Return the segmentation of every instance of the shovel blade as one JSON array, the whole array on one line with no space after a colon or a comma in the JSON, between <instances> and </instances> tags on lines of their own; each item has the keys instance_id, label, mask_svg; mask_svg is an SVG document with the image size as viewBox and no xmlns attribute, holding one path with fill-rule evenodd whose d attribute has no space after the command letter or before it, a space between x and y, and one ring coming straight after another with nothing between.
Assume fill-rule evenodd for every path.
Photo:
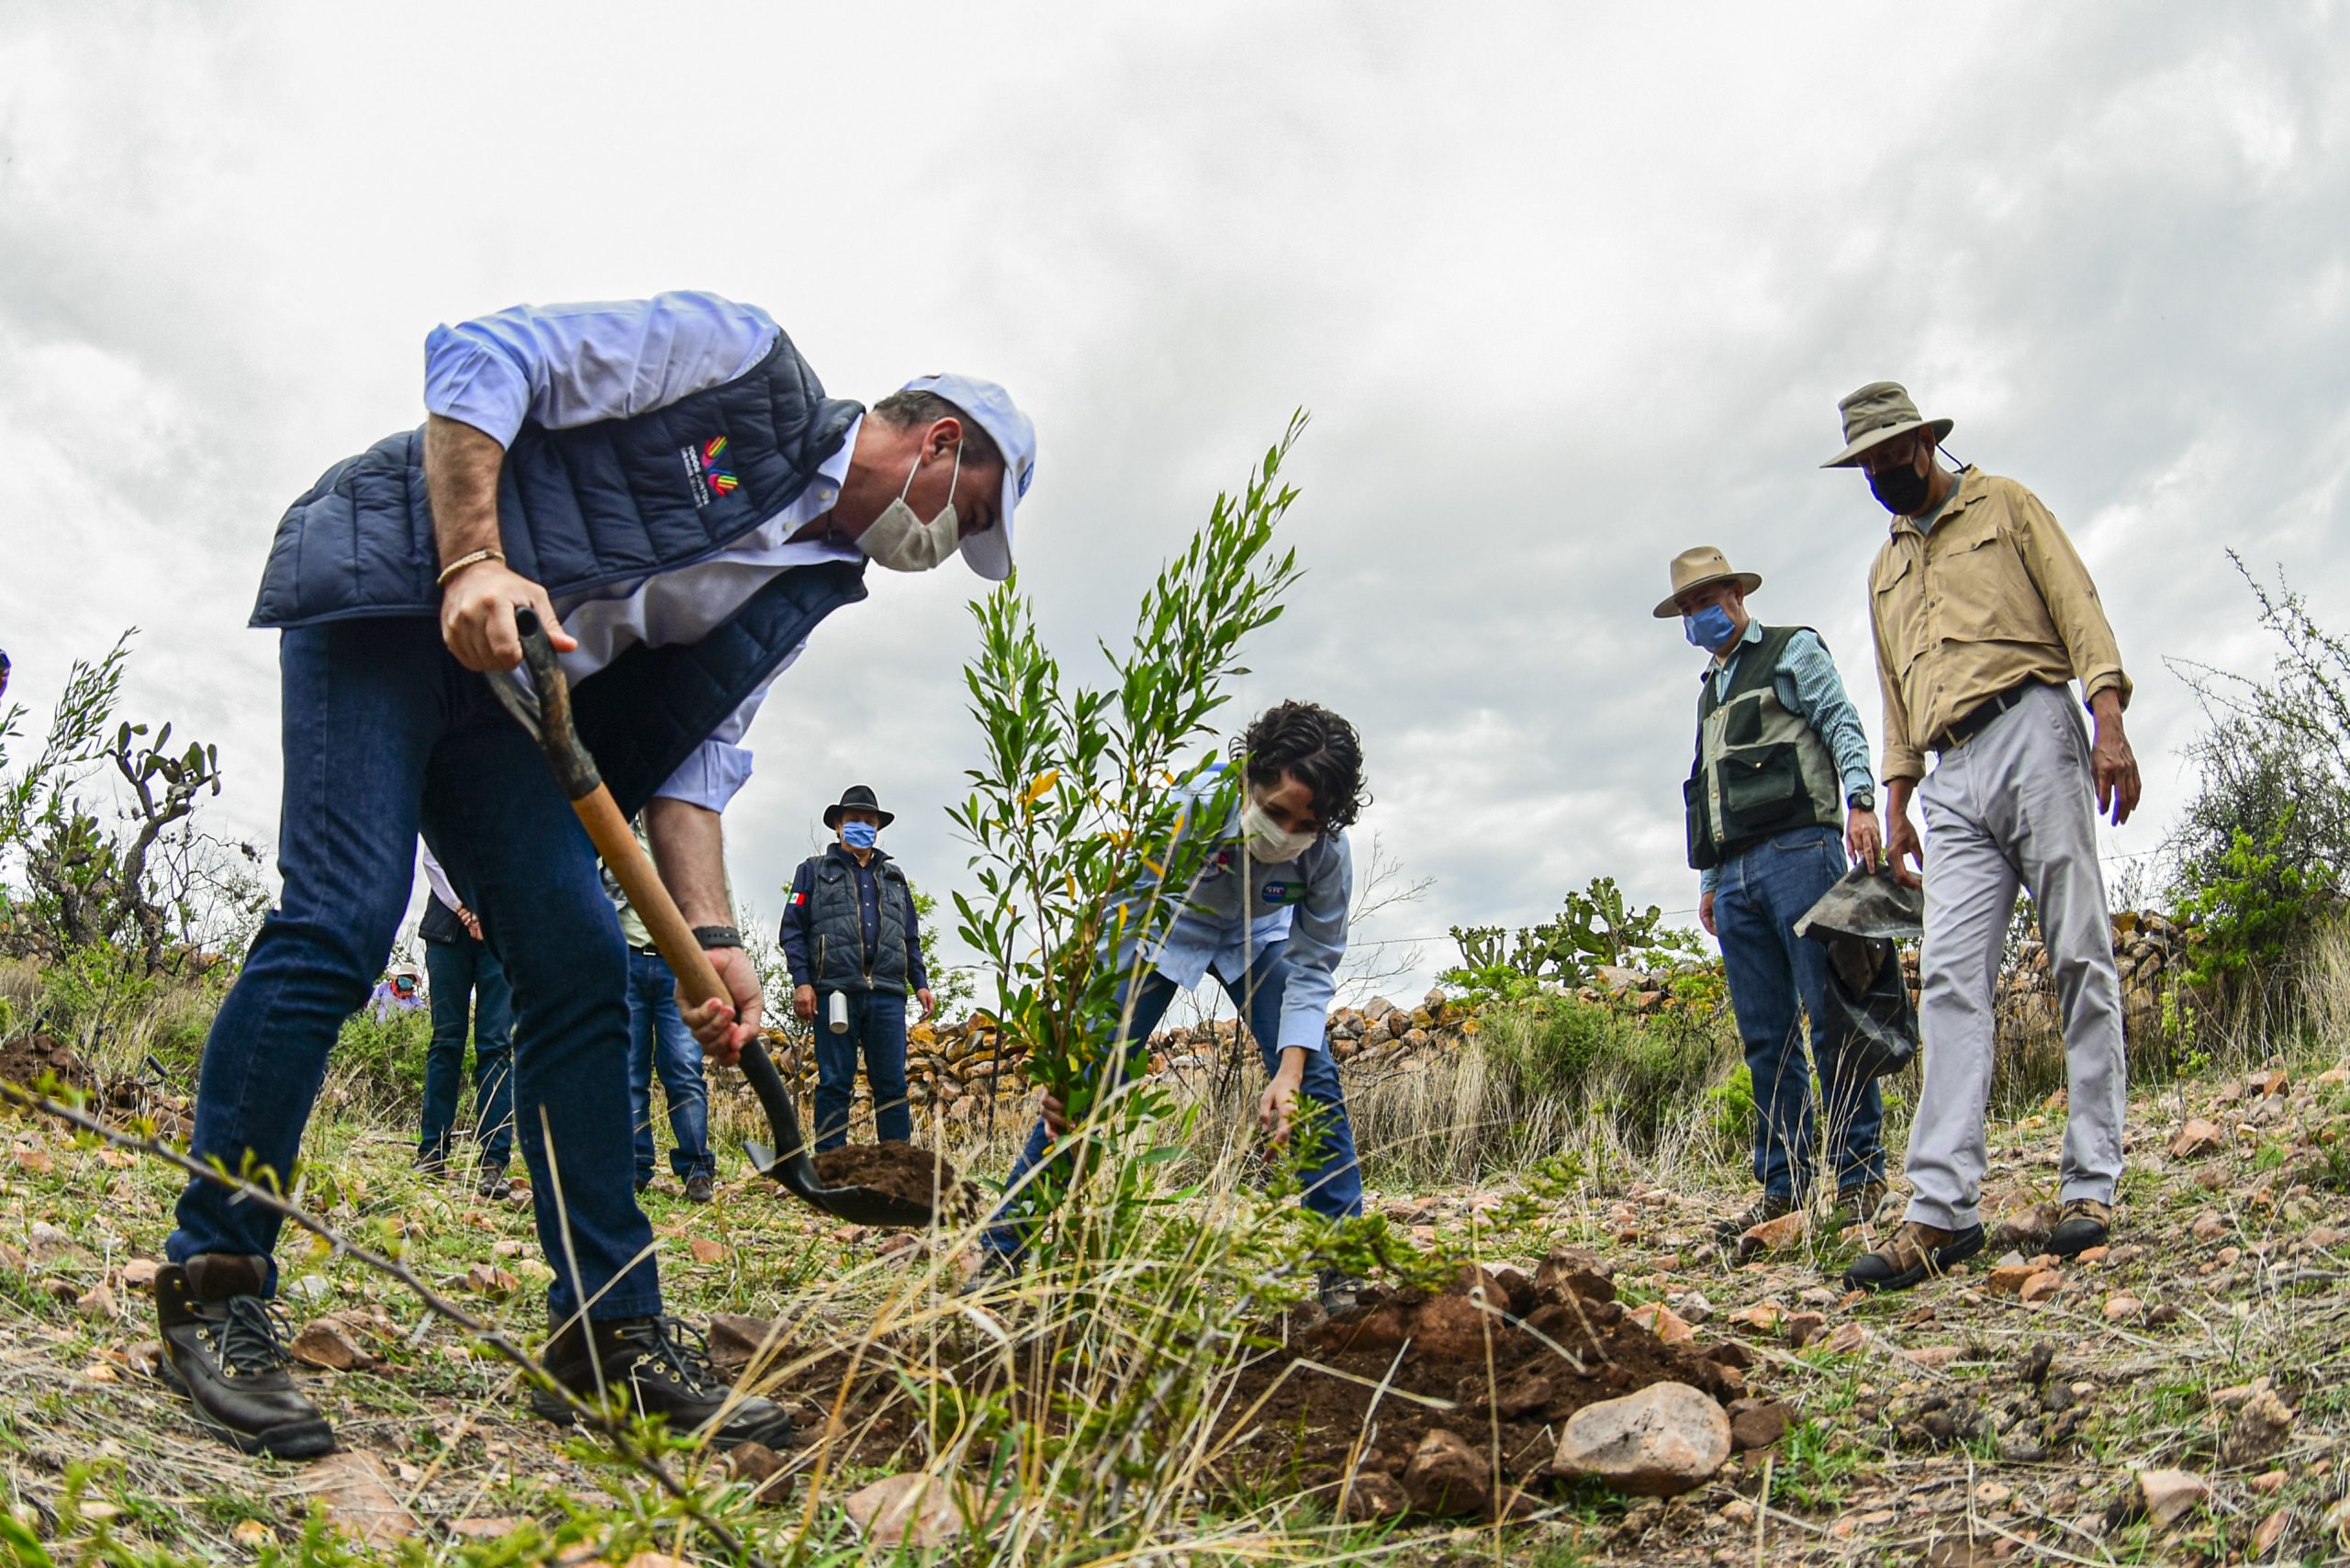
<instances>
[{"instance_id":1,"label":"shovel blade","mask_svg":"<svg viewBox=\"0 0 2350 1568\"><path fill-rule=\"evenodd\" d=\"M854 1224L904 1228L927 1228L936 1218L928 1205L914 1204L869 1188L858 1186L823 1187L795 1181L794 1162L778 1160L775 1150L766 1144L746 1140L743 1149L755 1167L797 1198Z\"/></svg>"}]
</instances>

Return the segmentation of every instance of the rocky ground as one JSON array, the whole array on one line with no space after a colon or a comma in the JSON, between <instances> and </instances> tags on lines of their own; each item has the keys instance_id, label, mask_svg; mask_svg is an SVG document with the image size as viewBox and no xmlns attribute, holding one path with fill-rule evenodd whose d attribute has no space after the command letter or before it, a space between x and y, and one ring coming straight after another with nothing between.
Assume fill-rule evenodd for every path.
<instances>
[{"instance_id":1,"label":"rocky ground","mask_svg":"<svg viewBox=\"0 0 2350 1568\"><path fill-rule=\"evenodd\" d=\"M1972 1268L1904 1296L1849 1298L1833 1282L1864 1236L1817 1236L1793 1222L1730 1250L1712 1244L1713 1221L1748 1198L1727 1174L1606 1172L1483 1248L1532 1277L1558 1248L1583 1248L1603 1264L1625 1324L1735 1375L1716 1392L1744 1421L1731 1459L1673 1496L1629 1496L1599 1479L1538 1476L1516 1458L1524 1494L1460 1518L1410 1506L1351 1522L1259 1495L1248 1506L1252 1559L1880 1562L2335 1561L2350 1551L2350 1071L2323 1060L2225 1082L2170 1084L2134 1098L2121 1207L2112 1247L2061 1266L2039 1252L2052 1215L2062 1104L1996 1130L1990 1204L1998 1238ZM0 1125L0 1428L10 1506L35 1533L241 1562L296 1539L310 1503L392 1551L399 1540L487 1562L705 1551L651 1507L643 1483L524 1416L510 1372L379 1277L297 1240L283 1248L285 1306L346 1451L310 1467L247 1462L200 1434L152 1375L151 1277L176 1181L153 1162L22 1120ZM733 1160L715 1207L686 1205L664 1181L649 1199L674 1306L695 1321L789 1323L800 1371L851 1341L867 1305L934 1260L915 1238L843 1227L785 1204ZM491 1320L534 1332L543 1281L525 1202L491 1206L412 1174L397 1129L322 1126L303 1198L368 1242L401 1245L420 1271ZM704 1473L730 1519L777 1542L803 1529L845 1542L851 1497L869 1515L893 1465L842 1428L805 1375L785 1381L824 1444ZM1451 1238L1505 1202L1500 1190L1374 1194L1404 1234ZM1370 1451L1360 1463L1448 1506L1427 1478L1467 1462L1442 1442L1413 1483L1427 1432L1406 1452ZM1544 1427L1549 1406L1507 1387L1491 1400L1529 1433ZM1452 1436L1473 1459L1492 1417ZM1232 1516L1206 1507L1201 1529L1226 1540Z\"/></svg>"}]
</instances>

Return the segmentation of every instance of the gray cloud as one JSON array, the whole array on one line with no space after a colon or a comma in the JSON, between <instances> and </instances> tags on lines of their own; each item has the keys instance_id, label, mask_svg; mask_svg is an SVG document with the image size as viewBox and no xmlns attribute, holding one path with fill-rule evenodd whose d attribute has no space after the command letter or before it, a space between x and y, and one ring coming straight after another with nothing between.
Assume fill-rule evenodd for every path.
<instances>
[{"instance_id":1,"label":"gray cloud","mask_svg":"<svg viewBox=\"0 0 2350 1568\"><path fill-rule=\"evenodd\" d=\"M80 7L0 18L0 634L33 701L129 622L147 627L130 705L220 741L235 826L274 832L274 649L241 623L281 505L335 458L417 417L420 339L431 323L513 302L713 286L772 308L838 392L870 398L920 370L964 367L1009 383L1041 426L1040 483L1023 516L1023 579L1051 640L1082 668L1093 636L1123 637L1147 576L1301 404L1313 409L1292 533L1311 575L1252 655L1241 703L1315 695L1363 727L1379 800L1365 823L1432 891L1382 935L1539 917L1593 874L1673 910L1695 902L1678 854L1695 656L1649 613L1673 550L1707 540L1767 576L1758 611L1819 626L1877 733L1861 586L1883 519L1852 476L1820 473L1844 390L1891 375L1958 422L1953 450L2038 489L2089 558L2141 689L2132 724L2151 767L2148 816L2104 837L2116 857L2152 850L2187 783L2175 758L2196 717L2161 658L2260 659L2224 548L2277 562L2341 624L2350 197L2350 27L2329 6L1985 7L1895 27L1881 7L1711 7L1597 17L1536 6L1451 11L1330 5L1127 13L1072 6L809 15L755 6L650 20L642 8ZM767 906L842 784L863 778L904 814L891 838L919 878L952 883L963 859L940 814L974 748L958 679L972 580L891 580L820 634L754 731L760 771L729 819L739 887Z\"/></svg>"}]
</instances>

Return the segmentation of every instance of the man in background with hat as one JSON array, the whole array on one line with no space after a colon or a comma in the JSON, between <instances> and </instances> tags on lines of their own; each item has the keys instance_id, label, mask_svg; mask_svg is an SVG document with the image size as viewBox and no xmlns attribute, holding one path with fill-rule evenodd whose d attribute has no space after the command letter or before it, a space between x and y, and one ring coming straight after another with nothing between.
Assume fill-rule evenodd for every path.
<instances>
[{"instance_id":1,"label":"man in background with hat","mask_svg":"<svg viewBox=\"0 0 2350 1568\"><path fill-rule=\"evenodd\" d=\"M1723 1241L1806 1205L1812 1183L1812 1070L1818 1069L1828 1138L1835 1148L1837 1226L1870 1218L1885 1194L1881 1094L1873 1077L1846 1071L1825 1003L1827 949L1795 935L1794 925L1847 870L1846 849L1873 867L1882 848L1864 730L1823 640L1807 626L1764 626L1748 614L1745 599L1762 583L1759 574L1733 571L1718 548L1683 551L1671 564L1672 594L1654 609L1656 619L1681 618L1687 641L1711 655L1698 696L1696 755L1684 791L1689 864L1701 873L1700 921L1719 942L1755 1100L1754 1173L1763 1191L1752 1205L1717 1227ZM1802 1050L1802 1016L1810 1018L1810 1058Z\"/></svg>"},{"instance_id":2,"label":"man in background with hat","mask_svg":"<svg viewBox=\"0 0 2350 1568\"><path fill-rule=\"evenodd\" d=\"M725 897L722 811L751 771L744 734L773 683L831 613L867 596L865 566L925 571L957 554L990 581L1011 576L1013 510L1035 473L1035 431L1001 386L962 375L923 375L867 408L832 396L770 314L706 292L674 292L639 300L514 308L432 330L422 343L424 421L330 467L284 515L270 550L252 623L280 631L285 756L279 899L252 946L205 1043L190 1154L290 1190L300 1142L343 1018L362 1003L406 913L420 830L507 970L517 1003L511 1047L514 1116L551 1279L543 1366L569 1391L666 1421L668 1432L721 1446L789 1441L789 1412L718 1377L697 1337L664 1310L653 1231L632 1186L625 946L589 841L537 745L490 684L524 690L516 608L534 609L569 678L573 718L622 815L643 812L660 876L732 995L682 1009L706 1054L731 1064L760 1025L760 988ZM302 1459L332 1448L330 1424L291 1377L272 1260L279 1216L201 1178L185 1187L155 1287L165 1373L218 1434L246 1451ZM567 1423L572 1406L540 1389L533 1411Z\"/></svg>"},{"instance_id":3,"label":"man in background with hat","mask_svg":"<svg viewBox=\"0 0 2350 1568\"><path fill-rule=\"evenodd\" d=\"M1917 861L1926 880L1919 1014L1927 1060L1905 1169L1914 1190L1903 1226L1846 1272L1847 1287L1903 1290L1978 1251L1984 1239L1977 1206L1986 1161L1985 1118L1992 1073L1995 983L2019 887L2030 890L2051 959L2067 1048L2068 1110L2060 1171L2061 1214L2048 1249L2065 1258L2107 1241L2121 1161L2125 1085L2120 982L2095 834L2099 811L2124 823L2140 801L2140 775L2122 726L2131 686L2092 580L2064 532L2035 495L2015 481L1934 461L1953 420L1925 421L1900 385L1879 381L1842 399L1845 447L1822 466L1859 467L1893 522L1870 573L1870 608L1884 699L1889 857ZM1907 815L1912 792L1924 802L1930 856ZM2092 742L2067 694L2077 679L2097 730Z\"/></svg>"},{"instance_id":4,"label":"man in background with hat","mask_svg":"<svg viewBox=\"0 0 2350 1568\"><path fill-rule=\"evenodd\" d=\"M822 817L838 842L797 868L779 935L796 986L793 1005L800 1019L816 1022L815 1151L822 1152L845 1144L859 1055L863 1054L878 1140L909 1142L912 1133L906 1077L908 995L917 998L926 1019L936 1011L921 953L921 933L910 886L893 858L878 848L878 834L892 821L868 785L852 785ZM837 1033L831 1025L837 1012L847 1026Z\"/></svg>"}]
</instances>

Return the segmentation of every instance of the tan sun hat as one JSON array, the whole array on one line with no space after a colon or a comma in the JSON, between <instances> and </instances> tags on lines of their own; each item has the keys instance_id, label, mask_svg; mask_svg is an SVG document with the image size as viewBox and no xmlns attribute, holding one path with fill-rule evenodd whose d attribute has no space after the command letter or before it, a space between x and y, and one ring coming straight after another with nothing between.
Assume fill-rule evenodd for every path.
<instances>
[{"instance_id":1,"label":"tan sun hat","mask_svg":"<svg viewBox=\"0 0 2350 1568\"><path fill-rule=\"evenodd\" d=\"M1867 450L1920 427L1931 429L1938 443L1955 427L1953 420L1924 420L1903 386L1886 380L1863 386L1842 399L1839 404L1846 446L1821 467L1854 466Z\"/></svg>"},{"instance_id":2,"label":"tan sun hat","mask_svg":"<svg viewBox=\"0 0 2350 1568\"><path fill-rule=\"evenodd\" d=\"M1719 548L1702 545L1684 551L1673 558L1670 570L1672 592L1653 611L1656 619L1676 619L1682 612L1676 601L1682 595L1695 588L1721 581L1734 581L1743 593L1751 594L1762 585L1762 579L1758 573L1733 571Z\"/></svg>"}]
</instances>

